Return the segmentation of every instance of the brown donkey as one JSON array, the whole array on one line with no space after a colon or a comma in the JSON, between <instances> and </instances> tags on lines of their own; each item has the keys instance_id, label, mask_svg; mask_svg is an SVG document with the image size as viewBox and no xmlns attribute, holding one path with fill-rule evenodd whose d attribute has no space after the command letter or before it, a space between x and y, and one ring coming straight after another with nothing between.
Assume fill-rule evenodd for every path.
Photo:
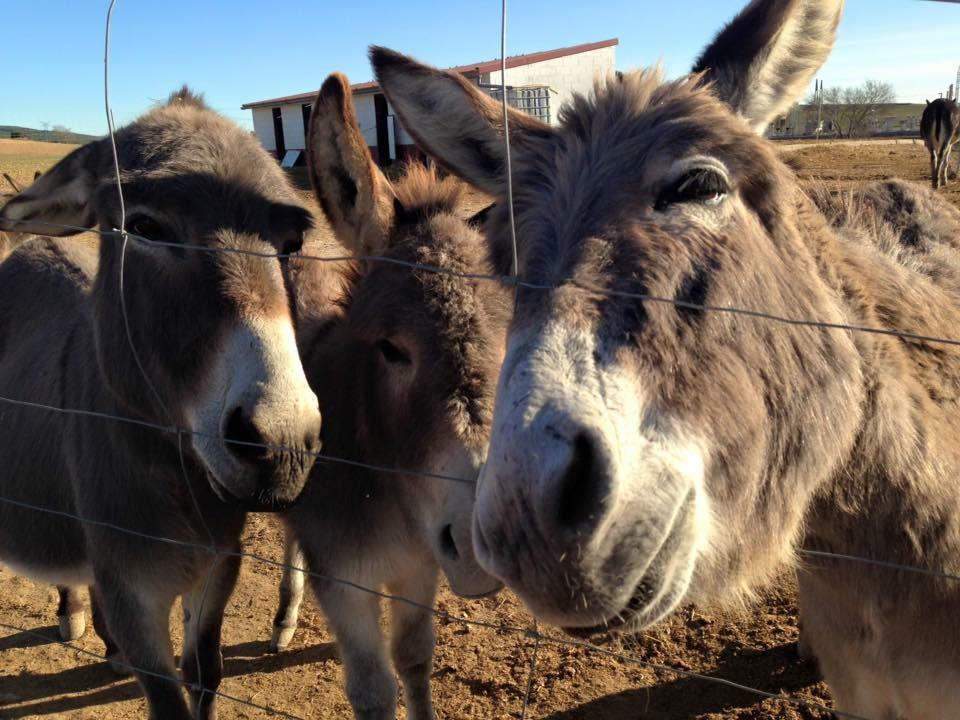
<instances>
[{"instance_id":1,"label":"brown donkey","mask_svg":"<svg viewBox=\"0 0 960 720\"><path fill-rule=\"evenodd\" d=\"M960 327L960 275L946 246L922 261L865 239L863 230L832 227L761 134L771 118L798 98L830 52L843 0L754 0L707 48L691 75L667 84L650 70L600 82L592 96L574 98L555 129L516 114L511 121L519 266L522 279L548 289L520 289L500 380L489 454L478 490L474 523L475 550L482 565L513 587L539 617L581 634L613 629L629 631L654 623L686 600L707 602L748 592L793 558L796 545L960 573L960 444L960 356L955 345L795 324L703 309L703 305L763 310L783 316L953 338ZM807 558L800 568L804 626L840 709L873 718L940 718L960 715L959 582L863 564ZM388 50L373 50L379 80L406 128L443 164L503 200L506 189L501 109L460 77L430 68ZM509 222L501 202L485 226L502 270L509 268Z\"/></svg>"},{"instance_id":2,"label":"brown donkey","mask_svg":"<svg viewBox=\"0 0 960 720\"><path fill-rule=\"evenodd\" d=\"M299 504L285 515L304 556L288 553L288 559L328 576L387 591L431 608L441 568L457 594L476 597L499 589L500 583L481 571L474 558L470 533L475 485L416 475L417 471L473 481L485 456L493 412L493 400L511 309L511 294L504 286L377 261L337 266L304 260L295 276L301 315L300 341L307 373L325 414L338 420L324 431L325 452L338 457L412 472L399 474L319 462ZM451 177L441 181L419 164L392 185L373 163L355 117L348 81L334 74L324 84L315 103L310 123L309 164L314 189L343 249L332 249L329 254L382 255L396 262L425 264L450 273L489 273L486 243L474 224L459 215L460 182ZM379 597L314 577L311 583L336 635L346 672L347 694L358 718L384 720L396 717L397 684L383 645ZM392 610L391 655L403 685L408 719L433 719L430 685L434 638L431 610L395 601ZM285 574L273 645L281 648L293 635L303 576Z\"/></svg>"},{"instance_id":3,"label":"brown donkey","mask_svg":"<svg viewBox=\"0 0 960 720\"><path fill-rule=\"evenodd\" d=\"M204 545L236 551L246 510L281 509L299 496L319 445L319 405L306 380L296 345L284 263L270 254L298 251L312 220L274 161L247 132L222 119L186 90L116 133L129 231L166 244L162 246L130 241L125 253L118 237L106 237L97 242L39 237L23 243L0 266L0 395L26 402L120 416L185 429L181 435L127 423L2 404L0 418L0 562L29 577L66 586L94 585L96 598L94 619L119 647L146 694L151 719L191 718L177 678L168 627L170 607L182 595L192 626L185 630L183 673L197 717L213 718L222 665L219 647L223 611L239 570L239 559L210 555ZM0 230L62 235L75 233L48 223L109 230L121 224L109 141L100 140L77 149L0 210ZM104 525L77 522L68 514L196 546L200 549L121 533ZM68 515L51 515L26 506L38 506Z\"/></svg>"},{"instance_id":4,"label":"brown donkey","mask_svg":"<svg viewBox=\"0 0 960 720\"><path fill-rule=\"evenodd\" d=\"M947 184L950 158L954 145L960 142L960 108L955 101L939 98L932 102L928 101L921 117L920 134L930 155L932 184L935 189Z\"/></svg>"}]
</instances>

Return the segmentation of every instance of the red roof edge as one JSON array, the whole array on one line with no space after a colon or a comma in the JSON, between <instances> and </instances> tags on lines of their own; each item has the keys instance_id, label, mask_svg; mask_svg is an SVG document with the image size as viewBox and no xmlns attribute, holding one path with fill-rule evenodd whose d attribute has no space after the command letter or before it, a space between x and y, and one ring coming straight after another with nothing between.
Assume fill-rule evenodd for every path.
<instances>
[{"instance_id":1,"label":"red roof edge","mask_svg":"<svg viewBox=\"0 0 960 720\"><path fill-rule=\"evenodd\" d=\"M505 62L508 69L519 67L600 49L617 46L619 42L618 37L600 41L533 53L508 57ZM316 96L317 91L245 103L240 108L245 110L260 107L312 101ZM449 71L461 73L470 72L488 73L499 71L501 66L501 59L491 60L448 68ZM352 92L362 92L376 89L378 86L375 80L351 85Z\"/></svg>"}]
</instances>

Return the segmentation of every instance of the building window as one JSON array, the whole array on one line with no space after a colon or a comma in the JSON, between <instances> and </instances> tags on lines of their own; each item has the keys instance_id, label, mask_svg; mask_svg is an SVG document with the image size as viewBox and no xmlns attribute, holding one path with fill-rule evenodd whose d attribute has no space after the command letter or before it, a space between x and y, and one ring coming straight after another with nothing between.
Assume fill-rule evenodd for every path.
<instances>
[{"instance_id":1,"label":"building window","mask_svg":"<svg viewBox=\"0 0 960 720\"><path fill-rule=\"evenodd\" d=\"M309 104L303 104L301 109L302 111L304 134L305 139L305 144L309 144L309 139L308 135L309 131L309 122L312 109L312 105L308 103Z\"/></svg>"},{"instance_id":2,"label":"building window","mask_svg":"<svg viewBox=\"0 0 960 720\"><path fill-rule=\"evenodd\" d=\"M276 150L279 160L283 158L286 150L283 129L281 108L277 107L272 109L273 124L274 128Z\"/></svg>"}]
</instances>

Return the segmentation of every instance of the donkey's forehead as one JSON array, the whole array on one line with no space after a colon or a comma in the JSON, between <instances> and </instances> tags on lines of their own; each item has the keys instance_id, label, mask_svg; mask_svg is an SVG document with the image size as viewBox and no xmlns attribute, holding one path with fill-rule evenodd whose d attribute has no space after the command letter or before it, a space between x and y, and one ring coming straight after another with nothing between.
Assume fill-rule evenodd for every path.
<instances>
[{"instance_id":1,"label":"donkey's forehead","mask_svg":"<svg viewBox=\"0 0 960 720\"><path fill-rule=\"evenodd\" d=\"M282 171L249 133L206 108L190 106L158 108L119 131L117 139L122 170L138 175L179 173L184 174L204 174L240 180L251 186L273 186L282 181Z\"/></svg>"},{"instance_id":2,"label":"donkey's forehead","mask_svg":"<svg viewBox=\"0 0 960 720\"><path fill-rule=\"evenodd\" d=\"M737 117L727 105L716 98L698 76L689 76L676 81L663 83L657 71L645 71L598 83L592 96L576 98L561 114L561 150L550 159L563 164L589 165L592 173L601 175L627 173L635 178L650 175L668 167L673 160L692 155L713 155L723 160L728 159L734 168L751 166L746 158L759 148L759 141L743 120Z\"/></svg>"},{"instance_id":3,"label":"donkey's forehead","mask_svg":"<svg viewBox=\"0 0 960 720\"><path fill-rule=\"evenodd\" d=\"M364 281L364 301L357 308L365 321L422 331L440 331L446 335L467 331L478 323L499 322L506 314L497 310L506 305L507 290L495 282L471 279L471 276L492 274L486 241L476 228L451 212L432 215L413 225L396 228L385 256L401 263L375 263ZM411 270L411 265L419 266L418 270Z\"/></svg>"}]
</instances>

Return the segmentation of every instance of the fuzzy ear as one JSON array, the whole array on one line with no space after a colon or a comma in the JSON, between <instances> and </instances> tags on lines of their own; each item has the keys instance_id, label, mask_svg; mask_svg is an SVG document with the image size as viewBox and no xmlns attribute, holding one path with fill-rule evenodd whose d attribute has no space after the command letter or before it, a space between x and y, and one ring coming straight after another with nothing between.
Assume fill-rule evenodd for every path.
<instances>
[{"instance_id":1,"label":"fuzzy ear","mask_svg":"<svg viewBox=\"0 0 960 720\"><path fill-rule=\"evenodd\" d=\"M97 222L93 201L101 165L101 159L105 146L101 140L92 142L73 151L27 188L9 200L0 210L0 230L56 236L75 235L83 230L60 228L55 225L68 225L77 228L93 228Z\"/></svg>"},{"instance_id":2,"label":"fuzzy ear","mask_svg":"<svg viewBox=\"0 0 960 720\"><path fill-rule=\"evenodd\" d=\"M308 166L314 191L339 240L354 253L364 255L376 254L386 247L394 219L393 193L389 183L374 163L357 121L348 79L340 73L329 75L322 87L313 106L309 125Z\"/></svg>"},{"instance_id":3,"label":"fuzzy ear","mask_svg":"<svg viewBox=\"0 0 960 720\"><path fill-rule=\"evenodd\" d=\"M459 74L437 70L389 49L373 46L370 50L370 57L378 81L400 119L402 125L414 138L419 146L450 171L491 194L502 197L505 193L506 156L504 140L502 105L485 94ZM515 162L522 162L522 155L536 144L553 138L556 134L551 127L517 110L508 109L511 151L516 155Z\"/></svg>"},{"instance_id":4,"label":"fuzzy ear","mask_svg":"<svg viewBox=\"0 0 960 720\"><path fill-rule=\"evenodd\" d=\"M818 69L823 65L833 45L844 4L843 0L753 0L737 17L724 28L695 63L693 72L703 72L715 85L717 94L747 120L758 134L763 132L769 123L800 97Z\"/></svg>"}]
</instances>

